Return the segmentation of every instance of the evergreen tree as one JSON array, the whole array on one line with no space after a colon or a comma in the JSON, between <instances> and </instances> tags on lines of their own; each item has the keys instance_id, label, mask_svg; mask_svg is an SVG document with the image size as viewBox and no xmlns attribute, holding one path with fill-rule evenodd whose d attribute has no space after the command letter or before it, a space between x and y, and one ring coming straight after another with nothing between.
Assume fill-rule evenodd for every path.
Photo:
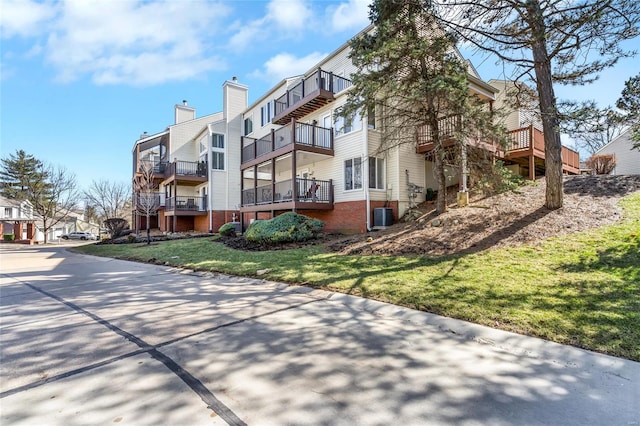
<instances>
[{"instance_id":1,"label":"evergreen tree","mask_svg":"<svg viewBox=\"0 0 640 426\"><path fill-rule=\"evenodd\" d=\"M546 181L546 208L557 209L563 205L560 127L562 115L555 93L554 84L584 85L595 80L599 72L614 65L620 58L633 56L635 52L623 50L620 46L620 42L637 37L640 20L640 2L632 0L431 0L438 10L439 23L481 50L488 52L514 67L515 80L529 80L534 82L537 88L545 141Z\"/></svg>"},{"instance_id":2,"label":"evergreen tree","mask_svg":"<svg viewBox=\"0 0 640 426\"><path fill-rule=\"evenodd\" d=\"M445 160L449 152L459 147L462 153L470 133L481 128L488 131L495 131L488 111L475 96L470 95L467 67L455 48L455 39L440 29L429 7L429 2L424 0L374 0L370 7L370 20L375 26L373 30L352 40L350 57L358 71L351 76L353 85L349 93L347 102L338 112L346 121L355 114L373 113L376 109L381 110L380 116L385 117L382 126L382 144L378 151L387 151L407 144L413 150L417 141L432 143L430 154L434 161L438 186L437 213L446 211L446 193Z\"/></svg>"},{"instance_id":3,"label":"evergreen tree","mask_svg":"<svg viewBox=\"0 0 640 426\"><path fill-rule=\"evenodd\" d=\"M30 199L29 188L41 182L45 181L47 177L42 169L43 163L32 155L28 154L23 150L17 150L15 154L9 154L9 158L1 158L0 175L0 192L5 198L23 200Z\"/></svg>"},{"instance_id":4,"label":"evergreen tree","mask_svg":"<svg viewBox=\"0 0 640 426\"><path fill-rule=\"evenodd\" d=\"M635 142L632 148L640 150L640 73L625 82L625 87L622 92L621 96L615 105L624 112L623 123L631 125L632 131L632 138Z\"/></svg>"}]
</instances>

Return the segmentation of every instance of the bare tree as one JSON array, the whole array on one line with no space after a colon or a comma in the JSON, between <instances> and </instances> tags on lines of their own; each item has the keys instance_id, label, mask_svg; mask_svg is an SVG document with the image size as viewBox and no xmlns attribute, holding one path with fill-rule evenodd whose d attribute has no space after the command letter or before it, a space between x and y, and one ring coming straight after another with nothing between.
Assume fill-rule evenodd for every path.
<instances>
[{"instance_id":1,"label":"bare tree","mask_svg":"<svg viewBox=\"0 0 640 426\"><path fill-rule=\"evenodd\" d=\"M88 189L84 191L85 201L96 210L97 215L101 222L114 218L123 218L131 209L130 187L125 182L114 182L104 179L92 181Z\"/></svg>"},{"instance_id":2,"label":"bare tree","mask_svg":"<svg viewBox=\"0 0 640 426\"><path fill-rule=\"evenodd\" d=\"M160 205L160 200L154 180L154 168L152 163L148 161L141 161L138 173L133 182L134 192L134 206L136 213L146 216L146 226L147 244L150 244L150 217L158 212Z\"/></svg>"},{"instance_id":3,"label":"bare tree","mask_svg":"<svg viewBox=\"0 0 640 426\"><path fill-rule=\"evenodd\" d=\"M623 131L625 126L619 114L611 108L600 109L591 103L582 109L576 119L572 120L566 130L575 142L577 147L586 151L592 155L597 151L620 135Z\"/></svg>"},{"instance_id":4,"label":"bare tree","mask_svg":"<svg viewBox=\"0 0 640 426\"><path fill-rule=\"evenodd\" d=\"M50 165L40 164L38 168L38 174L44 178L41 180L28 182L27 187L28 199L32 202L34 215L41 220L43 224L44 241L46 245L48 239L47 234L55 225L69 217L73 209L77 206L80 194L77 189L77 183L75 175L64 168L59 166L55 167Z\"/></svg>"},{"instance_id":5,"label":"bare tree","mask_svg":"<svg viewBox=\"0 0 640 426\"><path fill-rule=\"evenodd\" d=\"M599 175L608 174L614 169L616 162L614 155L610 154L604 155L598 155L590 157L586 162L587 167L589 167L595 174Z\"/></svg>"},{"instance_id":6,"label":"bare tree","mask_svg":"<svg viewBox=\"0 0 640 426\"><path fill-rule=\"evenodd\" d=\"M545 144L546 170L546 206L552 210L563 206L560 126L562 115L555 95L554 84L582 85L594 81L600 71L615 64L620 58L633 56L635 52L624 51L620 46L621 41L637 37L640 18L640 2L628 0L433 0L438 6L440 22L459 37L486 52L515 67L515 80L529 80L535 82L538 93Z\"/></svg>"}]
</instances>

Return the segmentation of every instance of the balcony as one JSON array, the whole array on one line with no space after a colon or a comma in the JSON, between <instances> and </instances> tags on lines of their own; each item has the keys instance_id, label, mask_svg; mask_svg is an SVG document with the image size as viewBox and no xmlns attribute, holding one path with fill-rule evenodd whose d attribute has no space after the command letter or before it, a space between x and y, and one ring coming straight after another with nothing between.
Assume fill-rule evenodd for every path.
<instances>
[{"instance_id":1,"label":"balcony","mask_svg":"<svg viewBox=\"0 0 640 426\"><path fill-rule=\"evenodd\" d=\"M542 131L532 126L517 129L509 132L511 143L507 150L504 154L504 158L530 167L530 177L536 167L540 170L544 170L545 149L544 135ZM580 174L579 163L579 153L562 145L562 168L565 173L576 174Z\"/></svg>"},{"instance_id":2,"label":"balcony","mask_svg":"<svg viewBox=\"0 0 640 426\"><path fill-rule=\"evenodd\" d=\"M207 215L207 203L206 197L190 196L178 196L174 197L168 197L165 201L165 216L190 216Z\"/></svg>"},{"instance_id":3,"label":"balcony","mask_svg":"<svg viewBox=\"0 0 640 426\"><path fill-rule=\"evenodd\" d=\"M333 185L332 180L321 180L301 178L295 178L295 186L292 179L267 184L248 189L242 190L242 201L241 212L250 212L280 210L328 210L333 209L334 198Z\"/></svg>"},{"instance_id":4,"label":"balcony","mask_svg":"<svg viewBox=\"0 0 640 426\"><path fill-rule=\"evenodd\" d=\"M208 174L207 175L208 168L206 162L197 162L176 160L172 162L158 164L158 169L160 172L164 167L164 183L165 185L172 182L183 185L197 185L206 182Z\"/></svg>"},{"instance_id":5,"label":"balcony","mask_svg":"<svg viewBox=\"0 0 640 426\"><path fill-rule=\"evenodd\" d=\"M456 129L461 129L463 125L461 116L457 115L453 115L444 117L438 120L438 132L441 142L444 147L449 147L454 145L456 141L455 138ZM434 132L431 127L427 125L419 126L416 135L416 152L420 154L431 152L434 148ZM490 143L482 141L480 137L475 137L472 135L467 135L467 145L481 148L494 153L497 149Z\"/></svg>"},{"instance_id":6,"label":"balcony","mask_svg":"<svg viewBox=\"0 0 640 426\"><path fill-rule=\"evenodd\" d=\"M301 80L300 82L292 87L283 95L275 100L275 114L271 123L283 125L288 123L293 119L299 119L315 111L325 105L335 100L335 94L351 86L351 81L347 79L319 69L314 74Z\"/></svg>"},{"instance_id":7,"label":"balcony","mask_svg":"<svg viewBox=\"0 0 640 426\"><path fill-rule=\"evenodd\" d=\"M256 139L248 137L242 137L242 153L241 161L243 169L296 150L325 155L334 156L333 130L313 125L302 123L298 123L294 119L289 125L273 131L260 139Z\"/></svg>"},{"instance_id":8,"label":"balcony","mask_svg":"<svg viewBox=\"0 0 640 426\"><path fill-rule=\"evenodd\" d=\"M165 194L157 192L146 192L136 192L134 195L134 209L141 211L145 211L147 210L151 211L156 209L165 207Z\"/></svg>"}]
</instances>

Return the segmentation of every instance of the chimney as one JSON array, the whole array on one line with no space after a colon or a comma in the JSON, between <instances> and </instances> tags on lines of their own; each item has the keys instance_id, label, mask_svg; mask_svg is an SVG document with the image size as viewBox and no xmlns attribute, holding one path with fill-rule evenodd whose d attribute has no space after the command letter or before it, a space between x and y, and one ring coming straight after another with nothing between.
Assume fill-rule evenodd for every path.
<instances>
[{"instance_id":1,"label":"chimney","mask_svg":"<svg viewBox=\"0 0 640 426\"><path fill-rule=\"evenodd\" d=\"M233 76L232 79L233 82L236 83L238 82L238 78L235 76Z\"/></svg>"},{"instance_id":2,"label":"chimney","mask_svg":"<svg viewBox=\"0 0 640 426\"><path fill-rule=\"evenodd\" d=\"M148 137L148 134L146 130L145 132L144 132L140 135L140 139L144 139Z\"/></svg>"},{"instance_id":3,"label":"chimney","mask_svg":"<svg viewBox=\"0 0 640 426\"><path fill-rule=\"evenodd\" d=\"M187 100L183 100L181 104L175 104L175 124L179 124L183 122L188 121L195 119L195 108L188 106Z\"/></svg>"}]
</instances>

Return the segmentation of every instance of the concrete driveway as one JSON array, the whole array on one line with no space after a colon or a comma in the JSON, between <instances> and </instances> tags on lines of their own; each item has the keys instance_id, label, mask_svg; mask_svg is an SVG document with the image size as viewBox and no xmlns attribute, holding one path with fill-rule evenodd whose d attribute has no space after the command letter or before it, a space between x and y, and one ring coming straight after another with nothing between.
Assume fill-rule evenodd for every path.
<instances>
[{"instance_id":1,"label":"concrete driveway","mask_svg":"<svg viewBox=\"0 0 640 426\"><path fill-rule=\"evenodd\" d=\"M221 424L244 425L345 425L434 424L481 425L547 424L552 425L640 425L640 364L360 298L258 280L206 274L68 253L64 247L24 247L3 244L0 248L1 275L0 287L1 305L0 423L4 425L86 425L90 424L173 425Z\"/></svg>"}]
</instances>

